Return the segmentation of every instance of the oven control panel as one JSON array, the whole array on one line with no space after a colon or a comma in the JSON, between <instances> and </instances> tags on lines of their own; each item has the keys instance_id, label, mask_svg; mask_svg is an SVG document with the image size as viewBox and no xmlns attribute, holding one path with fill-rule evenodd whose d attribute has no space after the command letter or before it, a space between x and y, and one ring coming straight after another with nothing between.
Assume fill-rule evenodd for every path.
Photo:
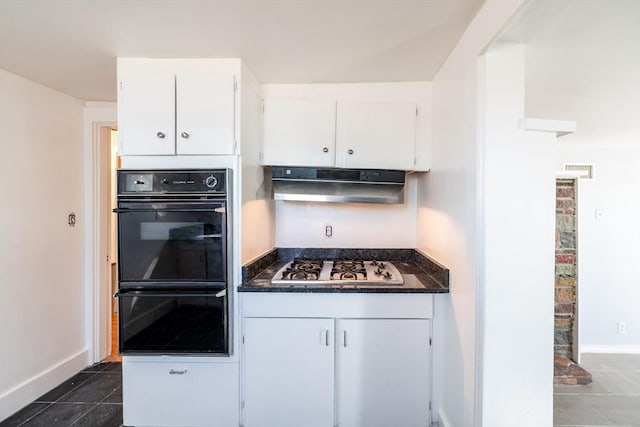
<instances>
[{"instance_id":1,"label":"oven control panel","mask_svg":"<svg viewBox=\"0 0 640 427\"><path fill-rule=\"evenodd\" d=\"M228 171L225 169L217 169L215 170L159 170L155 171L121 170L118 171L118 195L135 194L179 194L202 193L226 194L227 175Z\"/></svg>"}]
</instances>

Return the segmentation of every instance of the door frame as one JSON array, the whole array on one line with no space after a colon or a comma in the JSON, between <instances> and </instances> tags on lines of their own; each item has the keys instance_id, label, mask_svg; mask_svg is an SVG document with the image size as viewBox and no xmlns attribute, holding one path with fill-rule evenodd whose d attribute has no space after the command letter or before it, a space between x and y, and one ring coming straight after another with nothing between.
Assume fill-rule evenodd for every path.
<instances>
[{"instance_id":1,"label":"door frame","mask_svg":"<svg viewBox=\"0 0 640 427\"><path fill-rule=\"evenodd\" d=\"M102 262L101 247L105 241L109 240L108 232L102 232L100 226L101 220L100 215L104 208L101 201L100 178L105 166L110 164L110 157L104 158L100 151L101 144L107 143L104 136L109 135L108 139L110 143L110 129L117 127L116 104L111 102L88 102L85 108L84 115L85 163L85 216L86 220L85 233L85 337L89 365L99 362L109 355L111 340L111 306L110 283L103 283L102 277L108 263ZM103 270L99 269L102 264Z\"/></svg>"}]
</instances>

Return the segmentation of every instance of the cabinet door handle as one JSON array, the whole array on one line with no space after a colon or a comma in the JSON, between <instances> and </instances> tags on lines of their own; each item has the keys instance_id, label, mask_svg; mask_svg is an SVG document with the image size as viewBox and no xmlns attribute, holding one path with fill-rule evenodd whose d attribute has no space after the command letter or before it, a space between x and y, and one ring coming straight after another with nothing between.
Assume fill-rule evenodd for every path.
<instances>
[{"instance_id":1,"label":"cabinet door handle","mask_svg":"<svg viewBox=\"0 0 640 427\"><path fill-rule=\"evenodd\" d=\"M187 139L189 138L189 134L186 132L182 132L181 135L182 138Z\"/></svg>"},{"instance_id":2,"label":"cabinet door handle","mask_svg":"<svg viewBox=\"0 0 640 427\"><path fill-rule=\"evenodd\" d=\"M329 151L328 147L323 147L322 151L325 153L327 153Z\"/></svg>"},{"instance_id":3,"label":"cabinet door handle","mask_svg":"<svg viewBox=\"0 0 640 427\"><path fill-rule=\"evenodd\" d=\"M346 330L344 330L342 331L343 337L343 346L346 347L347 347L347 334Z\"/></svg>"},{"instance_id":4,"label":"cabinet door handle","mask_svg":"<svg viewBox=\"0 0 640 427\"><path fill-rule=\"evenodd\" d=\"M353 155L354 154L354 150L352 149L350 149L347 151L349 155Z\"/></svg>"},{"instance_id":5,"label":"cabinet door handle","mask_svg":"<svg viewBox=\"0 0 640 427\"><path fill-rule=\"evenodd\" d=\"M181 370L177 370L171 369L169 372L170 375L183 375L187 373L187 369Z\"/></svg>"},{"instance_id":6,"label":"cabinet door handle","mask_svg":"<svg viewBox=\"0 0 640 427\"><path fill-rule=\"evenodd\" d=\"M328 347L329 345L329 331L328 329L324 329L320 331L320 344Z\"/></svg>"},{"instance_id":7,"label":"cabinet door handle","mask_svg":"<svg viewBox=\"0 0 640 427\"><path fill-rule=\"evenodd\" d=\"M156 136L160 139L161 139L165 138L165 134L162 132L157 132Z\"/></svg>"}]
</instances>

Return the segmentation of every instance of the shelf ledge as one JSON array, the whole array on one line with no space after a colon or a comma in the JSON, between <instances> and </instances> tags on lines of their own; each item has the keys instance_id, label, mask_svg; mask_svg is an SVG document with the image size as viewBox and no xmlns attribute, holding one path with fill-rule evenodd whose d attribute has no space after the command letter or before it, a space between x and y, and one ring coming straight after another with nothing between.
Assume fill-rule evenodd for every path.
<instances>
[{"instance_id":1,"label":"shelf ledge","mask_svg":"<svg viewBox=\"0 0 640 427\"><path fill-rule=\"evenodd\" d=\"M577 123L574 121L565 121L534 118L524 118L521 122L521 126L523 130L553 132L559 137L575 132L577 128Z\"/></svg>"}]
</instances>

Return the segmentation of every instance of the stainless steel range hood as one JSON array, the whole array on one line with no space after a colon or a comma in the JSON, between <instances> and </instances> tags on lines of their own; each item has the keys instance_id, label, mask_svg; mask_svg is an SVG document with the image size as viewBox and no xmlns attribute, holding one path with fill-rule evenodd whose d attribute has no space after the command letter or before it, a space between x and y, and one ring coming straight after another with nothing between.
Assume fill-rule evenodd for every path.
<instances>
[{"instance_id":1,"label":"stainless steel range hood","mask_svg":"<svg viewBox=\"0 0 640 427\"><path fill-rule=\"evenodd\" d=\"M314 168L302 167L272 167L273 194L275 200L328 202L380 203L387 204L404 204L404 194L405 172L392 170L347 169Z\"/></svg>"}]
</instances>

